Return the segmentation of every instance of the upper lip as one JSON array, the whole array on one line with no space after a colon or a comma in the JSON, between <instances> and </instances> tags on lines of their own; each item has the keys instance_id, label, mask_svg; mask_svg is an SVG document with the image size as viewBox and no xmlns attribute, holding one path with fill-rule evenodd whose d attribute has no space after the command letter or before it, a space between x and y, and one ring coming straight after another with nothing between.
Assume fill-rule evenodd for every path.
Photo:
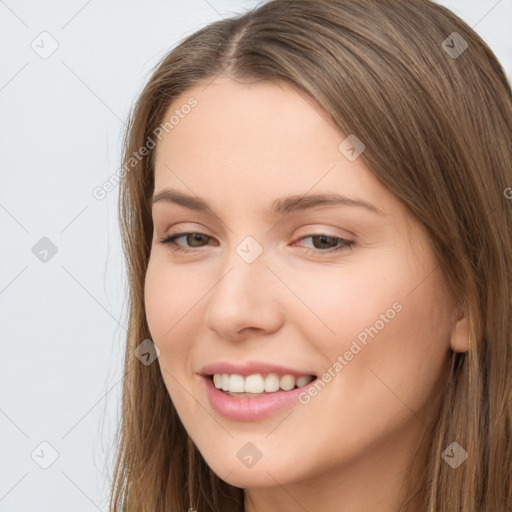
<instances>
[{"instance_id":1,"label":"upper lip","mask_svg":"<svg viewBox=\"0 0 512 512\"><path fill-rule=\"evenodd\" d=\"M206 365L201 369L200 373L205 376L209 376L215 374L236 374L244 376L260 373L275 373L281 375L291 375L296 377L303 376L316 376L314 373L308 370L301 371L274 364L255 361L245 363L244 365L238 365L227 362L219 362Z\"/></svg>"}]
</instances>

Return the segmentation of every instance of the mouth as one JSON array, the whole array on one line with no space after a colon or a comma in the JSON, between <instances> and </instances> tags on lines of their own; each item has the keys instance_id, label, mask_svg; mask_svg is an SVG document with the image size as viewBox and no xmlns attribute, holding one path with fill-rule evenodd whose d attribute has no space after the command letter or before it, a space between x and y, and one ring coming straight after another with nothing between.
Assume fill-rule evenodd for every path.
<instances>
[{"instance_id":1,"label":"mouth","mask_svg":"<svg viewBox=\"0 0 512 512\"><path fill-rule=\"evenodd\" d=\"M280 392L287 392L305 387L317 379L317 375L298 375L271 373L257 373L245 376L238 374L215 373L206 376L213 384L217 390L231 397L248 398L255 398L274 394Z\"/></svg>"},{"instance_id":2,"label":"mouth","mask_svg":"<svg viewBox=\"0 0 512 512\"><path fill-rule=\"evenodd\" d=\"M203 367L198 374L201 378L205 394L213 410L218 414L234 421L246 422L263 420L292 407L299 405L304 406L302 398L304 394L309 392L308 388L315 385L319 377L304 366L289 367L272 362L250 360L242 363L238 362L223 361L213 362Z\"/></svg>"},{"instance_id":3,"label":"mouth","mask_svg":"<svg viewBox=\"0 0 512 512\"><path fill-rule=\"evenodd\" d=\"M314 385L317 379L317 375L298 375L269 373L265 374L260 373L243 376L239 374L217 374L201 374L205 393L212 408L219 414L232 421L252 422L265 419L285 410L302 404L300 397L308 387Z\"/></svg>"}]
</instances>

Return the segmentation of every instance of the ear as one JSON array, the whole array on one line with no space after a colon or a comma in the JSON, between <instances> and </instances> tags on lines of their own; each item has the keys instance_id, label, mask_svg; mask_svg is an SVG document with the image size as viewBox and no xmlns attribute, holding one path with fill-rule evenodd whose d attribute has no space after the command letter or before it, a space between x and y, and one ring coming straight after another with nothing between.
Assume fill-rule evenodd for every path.
<instances>
[{"instance_id":1,"label":"ear","mask_svg":"<svg viewBox=\"0 0 512 512\"><path fill-rule=\"evenodd\" d=\"M452 351L464 353L469 351L469 343L470 329L469 322L467 317L461 309L459 309L457 318L452 330L450 344Z\"/></svg>"}]
</instances>

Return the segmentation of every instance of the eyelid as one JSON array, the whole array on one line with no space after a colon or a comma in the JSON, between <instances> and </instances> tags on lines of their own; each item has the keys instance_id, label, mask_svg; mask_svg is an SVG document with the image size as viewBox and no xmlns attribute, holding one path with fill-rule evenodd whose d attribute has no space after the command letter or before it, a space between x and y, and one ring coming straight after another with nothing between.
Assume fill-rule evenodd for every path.
<instances>
[{"instance_id":1,"label":"eyelid","mask_svg":"<svg viewBox=\"0 0 512 512\"><path fill-rule=\"evenodd\" d=\"M334 228L332 227L326 228L324 224L313 224L312 226L297 228L301 231L304 230L303 234L294 235L294 239L298 240L308 236L319 236L321 235L348 240L357 238L355 234L345 229L341 230L345 233L339 234L331 233L329 229L336 229L340 230L340 228ZM211 238L215 238L215 235L211 235L207 233L208 229L200 224L201 228L197 229L193 227L189 228L188 225L199 225L196 223L188 223L178 223L179 228L175 228L176 224L169 228L169 232L163 235L162 238L166 238L178 234L187 234L198 233L207 236Z\"/></svg>"},{"instance_id":2,"label":"eyelid","mask_svg":"<svg viewBox=\"0 0 512 512\"><path fill-rule=\"evenodd\" d=\"M304 254L312 254L316 256L325 257L332 256L348 250L353 250L355 245L355 241L342 237L330 234L321 230L310 232L297 238L291 245L295 247L297 243L309 238L327 237L335 240L338 244L325 250L313 248L302 247ZM190 235L197 234L208 238L208 242L215 237L199 231L173 231L160 240L161 244L168 245L171 253L178 255L184 255L197 252L202 252L204 247L208 247L208 243L204 246L196 247L183 247L176 243L175 240Z\"/></svg>"},{"instance_id":3,"label":"eyelid","mask_svg":"<svg viewBox=\"0 0 512 512\"><path fill-rule=\"evenodd\" d=\"M303 228L299 228L299 233L302 233L302 229L304 229L306 233L297 235L298 238L302 238L303 236L314 235L318 236L320 234L326 235L331 237L347 239L356 239L356 234L348 230L337 227L331 226L321 223L319 224L312 224L307 226ZM341 234L336 234L332 231L341 231Z\"/></svg>"},{"instance_id":4,"label":"eyelid","mask_svg":"<svg viewBox=\"0 0 512 512\"><path fill-rule=\"evenodd\" d=\"M309 235L316 235L321 234L339 238L344 238L349 237L356 238L356 235L352 232L346 229L342 229L338 227L328 226L324 223L313 223L306 227L302 226L294 231L305 230L305 234L295 236L298 238ZM181 223L173 224L169 230L174 230L176 225L181 226L174 231L172 231L172 234L181 233L199 233L212 237L216 235L211 235L206 232L210 230L200 223L188 222L183 222ZM330 229L337 230L341 230L343 233L339 235L329 232ZM163 236L170 236L171 233L169 233ZM201 226L198 228L195 226Z\"/></svg>"}]
</instances>

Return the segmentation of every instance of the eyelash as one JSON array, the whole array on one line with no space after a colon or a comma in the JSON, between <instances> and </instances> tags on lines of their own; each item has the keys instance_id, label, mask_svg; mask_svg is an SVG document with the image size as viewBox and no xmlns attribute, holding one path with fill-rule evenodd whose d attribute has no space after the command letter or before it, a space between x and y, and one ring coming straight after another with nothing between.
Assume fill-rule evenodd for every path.
<instances>
[{"instance_id":1,"label":"eyelash","mask_svg":"<svg viewBox=\"0 0 512 512\"><path fill-rule=\"evenodd\" d=\"M318 249L304 249L307 254L315 253L316 254L330 254L347 250L352 250L353 248L354 242L346 239L325 234L314 234L302 237L298 240L303 240L308 238L323 237L331 238L340 242L340 245L325 251ZM177 246L175 240L184 236L196 234L202 235L208 238L213 238L199 232L181 232L168 235L166 238L160 239L160 243L168 245L172 253L190 253L195 251L195 249L188 249Z\"/></svg>"}]
</instances>

